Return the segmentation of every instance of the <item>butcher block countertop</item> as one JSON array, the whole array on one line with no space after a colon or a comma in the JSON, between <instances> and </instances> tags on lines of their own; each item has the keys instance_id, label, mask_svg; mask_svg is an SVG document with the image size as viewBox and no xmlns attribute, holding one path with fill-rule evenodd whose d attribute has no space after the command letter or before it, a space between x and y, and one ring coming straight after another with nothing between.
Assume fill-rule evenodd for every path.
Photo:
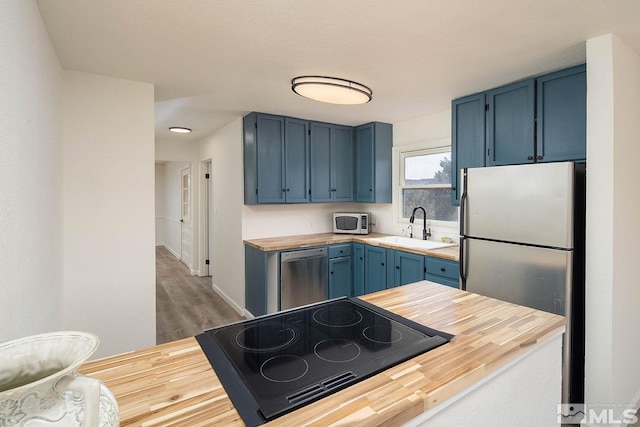
<instances>
[{"instance_id":1,"label":"butcher block countertop","mask_svg":"<svg viewBox=\"0 0 640 427\"><path fill-rule=\"evenodd\" d=\"M457 261L459 256L459 245L439 249L427 250L406 247L387 242L380 242L373 239L388 236L387 234L373 233L366 235L335 234L333 233L320 233L316 234L299 235L245 240L245 244L265 252L285 250L316 246L355 242L388 248L401 250L418 254L430 256Z\"/></svg>"},{"instance_id":2,"label":"butcher block countertop","mask_svg":"<svg viewBox=\"0 0 640 427\"><path fill-rule=\"evenodd\" d=\"M516 358L559 335L564 331L565 319L560 316L523 307L425 281L365 295L362 299L417 322L456 335L453 341L279 418L267 424L272 426L335 425L401 425L486 377ZM194 337L149 348L88 362L81 367L80 372L102 380L115 395L119 405L121 426L185 426L244 425L203 352Z\"/></svg>"}]
</instances>

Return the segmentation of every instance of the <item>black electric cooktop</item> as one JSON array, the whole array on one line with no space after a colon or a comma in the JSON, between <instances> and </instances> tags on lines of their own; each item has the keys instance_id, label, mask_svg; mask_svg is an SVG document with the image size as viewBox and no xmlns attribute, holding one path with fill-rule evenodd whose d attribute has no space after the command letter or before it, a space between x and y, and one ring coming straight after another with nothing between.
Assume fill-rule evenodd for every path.
<instances>
[{"instance_id":1,"label":"black electric cooktop","mask_svg":"<svg viewBox=\"0 0 640 427\"><path fill-rule=\"evenodd\" d=\"M234 405L247 425L258 425L373 375L381 371L448 342L453 336L426 327L355 298L341 298L273 314L209 330L196 337Z\"/></svg>"}]
</instances>

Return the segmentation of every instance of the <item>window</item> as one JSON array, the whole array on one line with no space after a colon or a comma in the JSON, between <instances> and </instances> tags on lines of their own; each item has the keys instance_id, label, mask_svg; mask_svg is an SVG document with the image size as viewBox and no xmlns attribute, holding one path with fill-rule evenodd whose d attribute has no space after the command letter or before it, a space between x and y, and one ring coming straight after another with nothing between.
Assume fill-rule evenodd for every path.
<instances>
[{"instance_id":1,"label":"window","mask_svg":"<svg viewBox=\"0 0 640 427\"><path fill-rule=\"evenodd\" d=\"M400 152L400 217L406 220L410 217L414 208L420 206L425 209L428 220L453 222L458 220L458 208L451 205L451 157L450 146L440 148L415 151ZM417 211L415 217L422 219L422 211Z\"/></svg>"}]
</instances>

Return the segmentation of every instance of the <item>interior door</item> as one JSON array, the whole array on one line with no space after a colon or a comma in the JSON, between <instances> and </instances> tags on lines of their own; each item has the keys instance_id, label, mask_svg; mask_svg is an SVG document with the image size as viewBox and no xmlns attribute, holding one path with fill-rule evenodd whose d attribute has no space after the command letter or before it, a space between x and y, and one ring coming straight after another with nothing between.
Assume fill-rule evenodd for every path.
<instances>
[{"instance_id":1,"label":"interior door","mask_svg":"<svg viewBox=\"0 0 640 427\"><path fill-rule=\"evenodd\" d=\"M192 265L192 232L191 209L191 167L189 166L181 171L181 261L191 269Z\"/></svg>"}]
</instances>

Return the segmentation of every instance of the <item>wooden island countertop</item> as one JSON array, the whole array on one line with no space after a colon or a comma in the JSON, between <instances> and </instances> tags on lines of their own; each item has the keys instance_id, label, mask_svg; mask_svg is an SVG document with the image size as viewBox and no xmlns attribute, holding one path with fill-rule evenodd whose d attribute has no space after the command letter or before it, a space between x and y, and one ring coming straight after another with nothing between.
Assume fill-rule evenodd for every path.
<instances>
[{"instance_id":1,"label":"wooden island countertop","mask_svg":"<svg viewBox=\"0 0 640 427\"><path fill-rule=\"evenodd\" d=\"M363 296L362 299L417 322L456 335L453 341L279 418L266 425L276 426L331 425L402 425L487 377L502 367L563 333L565 323L564 317L516 305L426 281L415 283ZM121 426L137 425L152 426L185 426L244 425L196 340L189 338L157 346L88 362L81 367L80 372L102 380L115 395L119 405Z\"/></svg>"}]
</instances>

